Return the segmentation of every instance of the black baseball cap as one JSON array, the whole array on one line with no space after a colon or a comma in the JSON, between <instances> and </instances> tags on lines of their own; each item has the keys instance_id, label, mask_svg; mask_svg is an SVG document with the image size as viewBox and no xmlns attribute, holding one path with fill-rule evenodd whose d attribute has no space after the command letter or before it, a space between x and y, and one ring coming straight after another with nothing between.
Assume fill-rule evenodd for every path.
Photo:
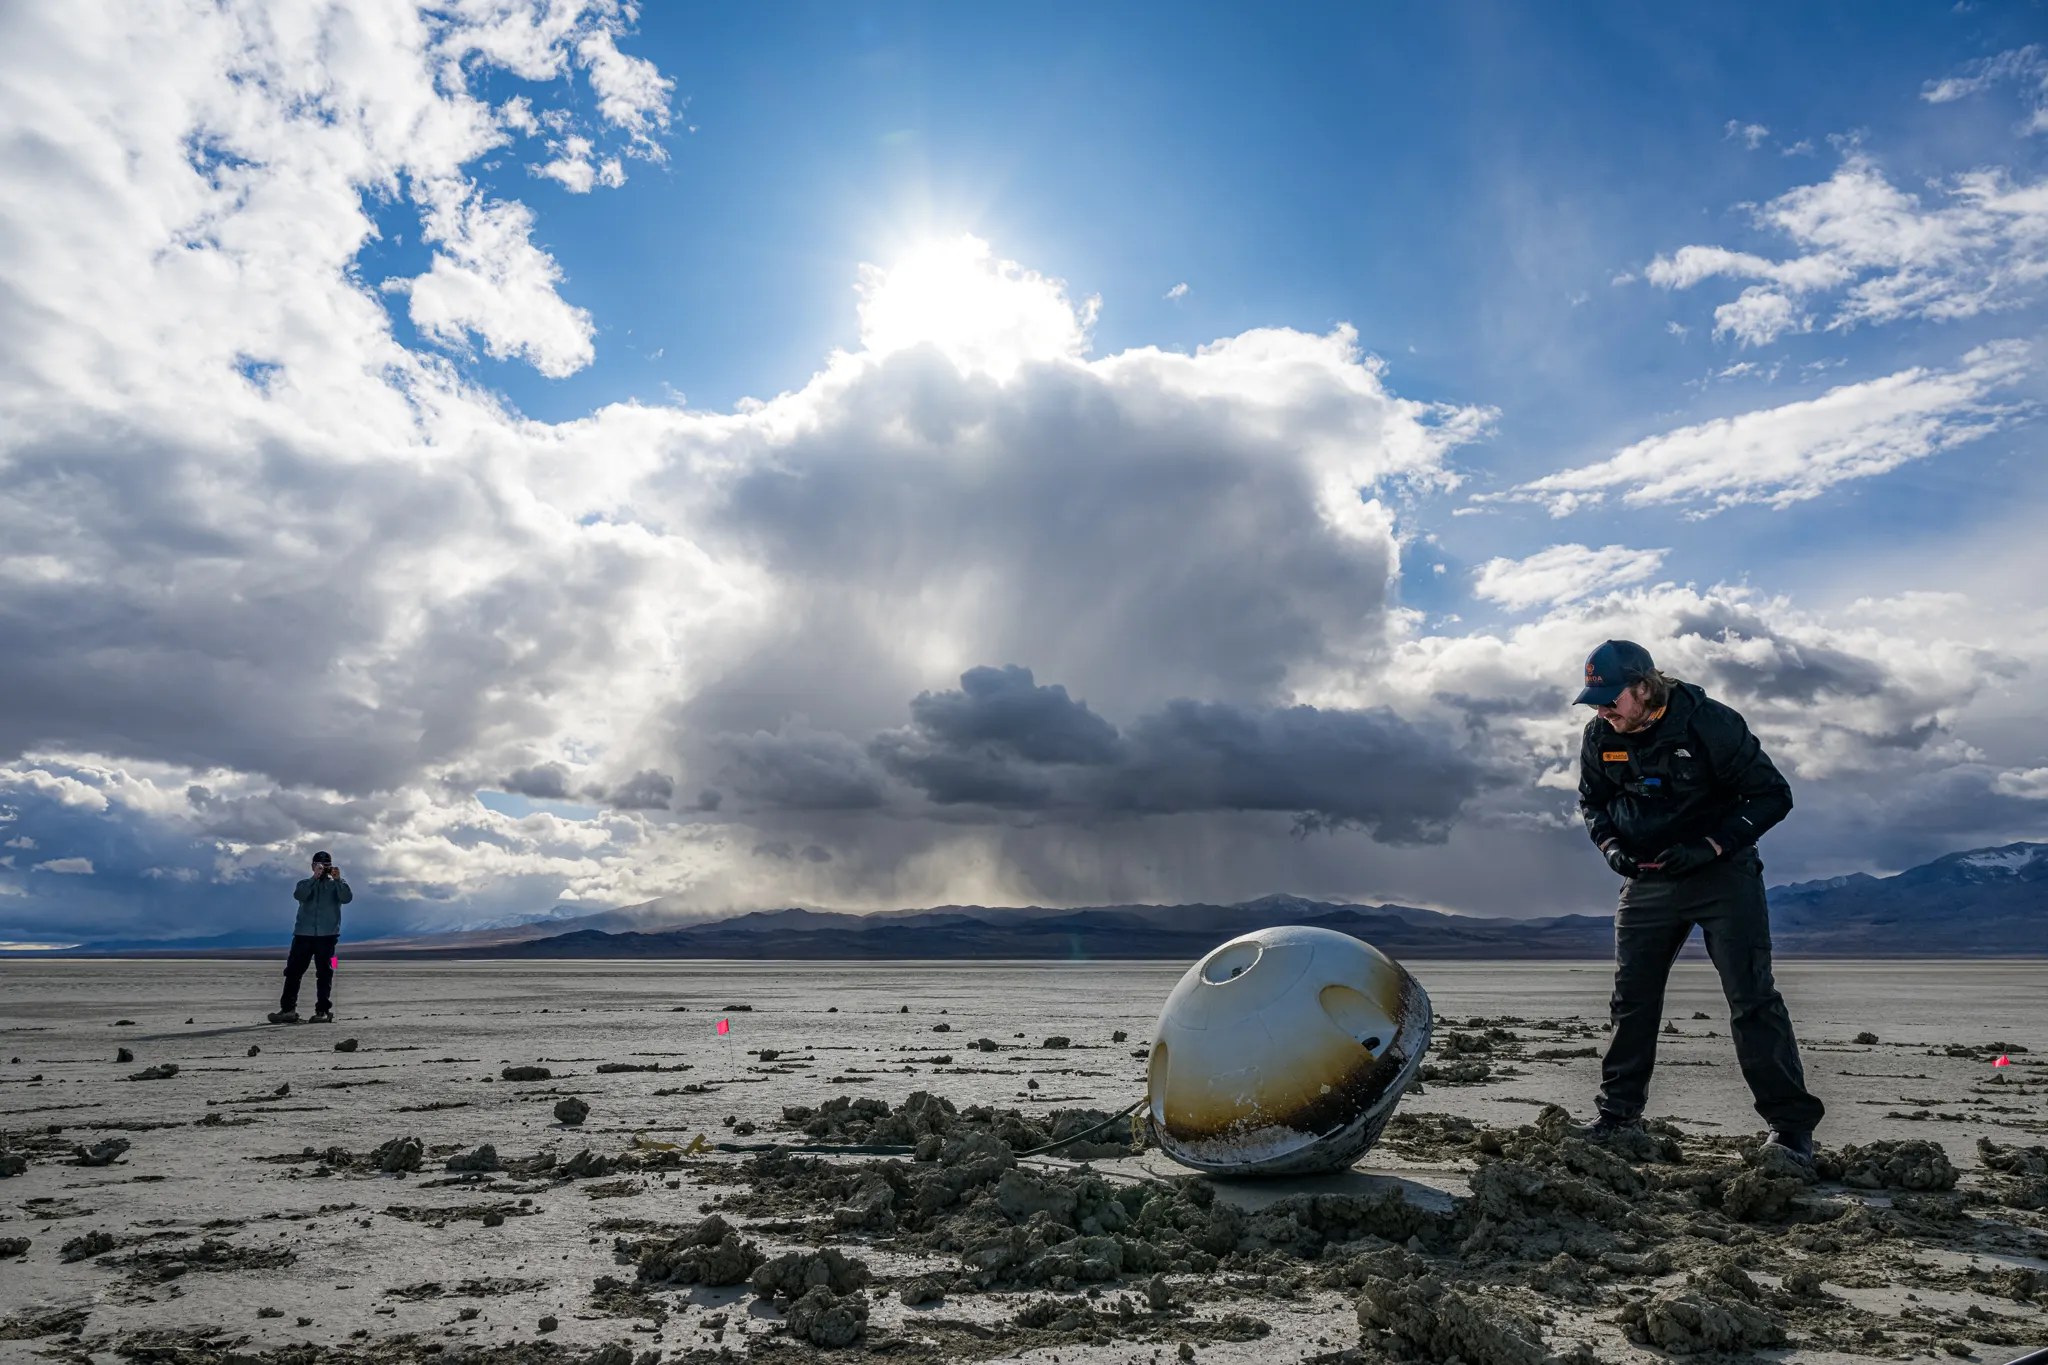
<instances>
[{"instance_id":1,"label":"black baseball cap","mask_svg":"<svg viewBox=\"0 0 2048 1365\"><path fill-rule=\"evenodd\" d=\"M325 851L318 851L313 855L312 862L322 864L331 864L332 860L330 854Z\"/></svg>"},{"instance_id":2,"label":"black baseball cap","mask_svg":"<svg viewBox=\"0 0 2048 1365\"><path fill-rule=\"evenodd\" d=\"M1588 656L1585 665L1585 686L1573 701L1575 705L1607 706L1612 704L1629 685L1655 671L1655 665L1649 652L1635 642L1624 640L1606 640Z\"/></svg>"}]
</instances>

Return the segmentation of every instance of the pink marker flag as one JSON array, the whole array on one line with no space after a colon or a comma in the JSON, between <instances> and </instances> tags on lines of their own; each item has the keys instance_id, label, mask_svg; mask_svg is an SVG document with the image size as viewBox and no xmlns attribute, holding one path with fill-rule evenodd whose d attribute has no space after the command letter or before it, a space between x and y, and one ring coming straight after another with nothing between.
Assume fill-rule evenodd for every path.
<instances>
[{"instance_id":1,"label":"pink marker flag","mask_svg":"<svg viewBox=\"0 0 2048 1365\"><path fill-rule=\"evenodd\" d=\"M720 1035L725 1035L729 1033L730 1028L729 1019L722 1018L717 1021L716 1032Z\"/></svg>"},{"instance_id":2,"label":"pink marker flag","mask_svg":"<svg viewBox=\"0 0 2048 1365\"><path fill-rule=\"evenodd\" d=\"M2002 1055L1993 1062L1994 1067L2007 1067L2011 1065L2011 1061L2009 1055Z\"/></svg>"}]
</instances>

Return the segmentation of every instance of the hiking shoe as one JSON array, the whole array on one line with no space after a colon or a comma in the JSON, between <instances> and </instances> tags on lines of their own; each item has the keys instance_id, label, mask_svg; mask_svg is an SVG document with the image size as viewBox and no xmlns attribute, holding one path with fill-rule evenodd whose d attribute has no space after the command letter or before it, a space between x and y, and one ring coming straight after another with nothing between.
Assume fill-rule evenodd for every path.
<instances>
[{"instance_id":1,"label":"hiking shoe","mask_svg":"<svg viewBox=\"0 0 2048 1365\"><path fill-rule=\"evenodd\" d=\"M1813 1135L1810 1130L1778 1129L1773 1128L1764 1144L1765 1148L1780 1148L1803 1165L1810 1167L1815 1163Z\"/></svg>"},{"instance_id":2,"label":"hiking shoe","mask_svg":"<svg viewBox=\"0 0 2048 1365\"><path fill-rule=\"evenodd\" d=\"M1585 1140L1597 1142L1632 1134L1638 1134L1644 1131L1642 1118L1624 1118L1600 1111L1594 1122L1574 1128L1573 1135Z\"/></svg>"},{"instance_id":3,"label":"hiking shoe","mask_svg":"<svg viewBox=\"0 0 2048 1365\"><path fill-rule=\"evenodd\" d=\"M323 1009L315 1012L308 1021L315 1024L323 1024L332 1023L334 1017L332 1011L327 1009Z\"/></svg>"},{"instance_id":4,"label":"hiking shoe","mask_svg":"<svg viewBox=\"0 0 2048 1365\"><path fill-rule=\"evenodd\" d=\"M267 1019L270 1024L296 1024L300 1022L300 1017L295 1010L281 1010L268 1014Z\"/></svg>"}]
</instances>

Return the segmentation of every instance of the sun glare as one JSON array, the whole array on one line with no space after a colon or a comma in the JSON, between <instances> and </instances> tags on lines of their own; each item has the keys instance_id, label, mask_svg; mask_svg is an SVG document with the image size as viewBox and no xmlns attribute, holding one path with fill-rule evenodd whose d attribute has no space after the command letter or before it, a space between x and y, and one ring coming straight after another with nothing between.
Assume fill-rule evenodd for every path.
<instances>
[{"instance_id":1,"label":"sun glare","mask_svg":"<svg viewBox=\"0 0 2048 1365\"><path fill-rule=\"evenodd\" d=\"M863 266L859 285L861 332L864 349L883 355L926 344L936 348L964 370L983 371L1003 379L1029 361L1077 358L1085 353L1099 300L1090 297L1078 311L1067 297L1064 283L995 257L987 241L966 234L921 242L888 267Z\"/></svg>"}]
</instances>

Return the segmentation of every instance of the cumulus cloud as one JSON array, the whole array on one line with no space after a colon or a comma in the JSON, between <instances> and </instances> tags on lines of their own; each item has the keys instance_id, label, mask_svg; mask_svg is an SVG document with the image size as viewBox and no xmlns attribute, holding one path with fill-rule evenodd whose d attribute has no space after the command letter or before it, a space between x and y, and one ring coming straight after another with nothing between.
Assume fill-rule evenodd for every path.
<instances>
[{"instance_id":1,"label":"cumulus cloud","mask_svg":"<svg viewBox=\"0 0 2048 1365\"><path fill-rule=\"evenodd\" d=\"M656 770L642 769L611 788L595 787L589 789L587 794L612 807L623 810L663 810L669 807L674 795L675 785L673 778Z\"/></svg>"},{"instance_id":2,"label":"cumulus cloud","mask_svg":"<svg viewBox=\"0 0 2048 1365\"><path fill-rule=\"evenodd\" d=\"M1495 557L1475 571L1475 595L1515 610L1571 602L1651 577L1659 570L1667 551L1660 549L1634 549L1614 544L1597 549L1574 543L1553 546L1522 559Z\"/></svg>"},{"instance_id":3,"label":"cumulus cloud","mask_svg":"<svg viewBox=\"0 0 2048 1365\"><path fill-rule=\"evenodd\" d=\"M588 27L576 45L577 60L587 69L590 83L599 99L599 111L606 121L632 134L637 152L652 159L663 159L656 135L667 130L672 119L669 104L674 86L650 60L621 52L616 43L621 29L614 23L601 23Z\"/></svg>"},{"instance_id":4,"label":"cumulus cloud","mask_svg":"<svg viewBox=\"0 0 2048 1365\"><path fill-rule=\"evenodd\" d=\"M1717 306L1715 313L1715 335L1731 335L1744 346L1766 346L1787 332L1811 330L1811 319L1800 312L1797 306L1787 295L1765 286L1753 286L1746 289L1736 300Z\"/></svg>"},{"instance_id":5,"label":"cumulus cloud","mask_svg":"<svg viewBox=\"0 0 2048 1365\"><path fill-rule=\"evenodd\" d=\"M550 761L514 770L500 784L505 791L538 799L567 800L570 796L570 771L563 763Z\"/></svg>"},{"instance_id":6,"label":"cumulus cloud","mask_svg":"<svg viewBox=\"0 0 2048 1365\"><path fill-rule=\"evenodd\" d=\"M411 321L428 337L459 348L472 333L481 338L491 357L524 359L551 378L568 375L590 363L594 356L592 321L587 311L565 301L557 291L563 275L554 259L530 240L535 218L526 206L508 201L490 201L472 190L440 190L423 226L425 236L440 246L427 273L393 285L409 293ZM563 180L571 189L589 190L591 182L574 183L572 177Z\"/></svg>"},{"instance_id":7,"label":"cumulus cloud","mask_svg":"<svg viewBox=\"0 0 2048 1365\"><path fill-rule=\"evenodd\" d=\"M1930 457L2002 429L2025 415L2022 406L1994 401L1998 392L2027 373L2029 351L2023 343L2003 342L1970 350L1952 370L1908 369L1882 378L1836 387L1821 396L1678 429L1634 443L1604 461L1533 480L1504 497L1541 503L1562 517L1616 493L1628 507L1674 504L1717 510L1748 502L1783 508L1815 497L1844 482L1881 475L1907 462Z\"/></svg>"},{"instance_id":8,"label":"cumulus cloud","mask_svg":"<svg viewBox=\"0 0 2048 1365\"><path fill-rule=\"evenodd\" d=\"M1688 245L1652 260L1643 273L1650 282L1666 289L1689 289L1718 278L1759 281L1716 310L1716 330L1749 345L1767 345L1785 332L1813 326L1807 303L1830 310L1822 326L1832 331L1911 318L1953 320L2020 306L2037 297L2048 274L2048 182L2017 180L2003 168L1973 169L1934 188L1934 204L1895 186L1868 154L1854 150L1826 181L1795 188L1749 211L1758 229L1790 240L1793 253L1779 257L1709 245Z\"/></svg>"},{"instance_id":9,"label":"cumulus cloud","mask_svg":"<svg viewBox=\"0 0 2048 1365\"><path fill-rule=\"evenodd\" d=\"M2048 801L2048 767L2000 772L1993 782L1993 788L1998 794L2034 801Z\"/></svg>"},{"instance_id":10,"label":"cumulus cloud","mask_svg":"<svg viewBox=\"0 0 2048 1365\"><path fill-rule=\"evenodd\" d=\"M1768 127L1759 123L1745 123L1740 120L1729 120L1724 127L1724 140L1736 140L1742 142L1747 149L1754 150L1768 138L1770 131Z\"/></svg>"},{"instance_id":11,"label":"cumulus cloud","mask_svg":"<svg viewBox=\"0 0 2048 1365\"><path fill-rule=\"evenodd\" d=\"M88 876L95 874L92 860L82 857L67 857L36 863L33 867L34 871L59 875Z\"/></svg>"}]
</instances>

